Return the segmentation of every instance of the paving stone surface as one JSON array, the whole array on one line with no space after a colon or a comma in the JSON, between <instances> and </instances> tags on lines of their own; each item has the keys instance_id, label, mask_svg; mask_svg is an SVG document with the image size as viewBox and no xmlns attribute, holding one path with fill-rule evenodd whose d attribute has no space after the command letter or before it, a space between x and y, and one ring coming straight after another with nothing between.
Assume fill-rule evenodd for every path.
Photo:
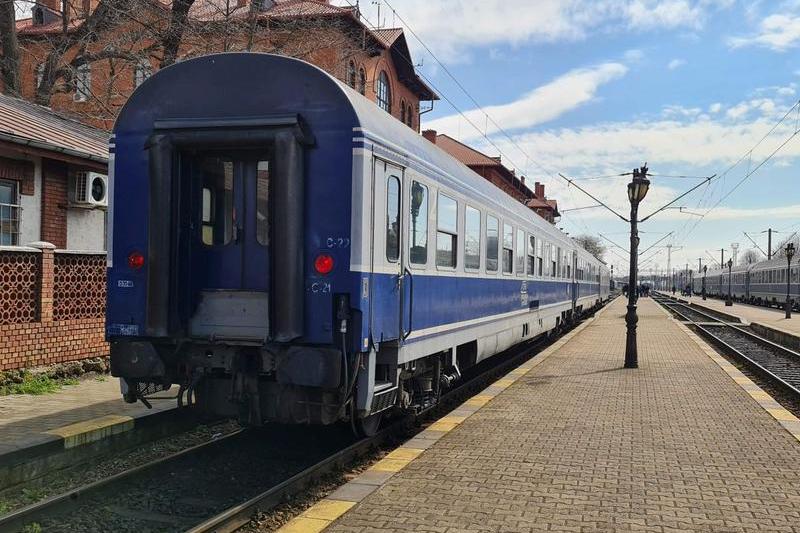
<instances>
[{"instance_id":1,"label":"paving stone surface","mask_svg":"<svg viewBox=\"0 0 800 533\"><path fill-rule=\"evenodd\" d=\"M21 448L57 439L54 435L44 434L49 430L111 414L132 416L136 417L175 407L175 401L153 401L153 410L148 410L142 403L128 404L122 400L118 378L108 378L104 381L89 379L80 381L78 385L70 385L52 394L36 395L18 395L0 396L0 455ZM170 392L164 392L163 396L169 396Z\"/></svg>"},{"instance_id":2,"label":"paving stone surface","mask_svg":"<svg viewBox=\"0 0 800 533\"><path fill-rule=\"evenodd\" d=\"M800 443L705 354L649 297L639 300L639 370L623 370L625 302L620 297L590 325L542 363L445 436L335 522L327 531L351 532L602 532L619 531L800 532Z\"/></svg>"}]
</instances>

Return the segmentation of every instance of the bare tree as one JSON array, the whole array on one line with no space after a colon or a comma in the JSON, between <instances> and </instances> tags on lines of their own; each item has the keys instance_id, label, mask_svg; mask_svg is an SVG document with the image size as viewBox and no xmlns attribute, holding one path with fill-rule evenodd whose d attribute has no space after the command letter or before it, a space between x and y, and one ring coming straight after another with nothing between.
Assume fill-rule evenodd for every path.
<instances>
[{"instance_id":1,"label":"bare tree","mask_svg":"<svg viewBox=\"0 0 800 533\"><path fill-rule=\"evenodd\" d=\"M607 248L601 243L600 239L594 236L586 234L575 236L574 240L583 248L593 255L593 256L602 261Z\"/></svg>"},{"instance_id":2,"label":"bare tree","mask_svg":"<svg viewBox=\"0 0 800 533\"><path fill-rule=\"evenodd\" d=\"M747 265L756 263L764 259L762 254L754 248L750 248L743 251L740 257L739 262L740 265Z\"/></svg>"},{"instance_id":3,"label":"bare tree","mask_svg":"<svg viewBox=\"0 0 800 533\"><path fill-rule=\"evenodd\" d=\"M0 79L2 79L4 92L11 95L16 96L20 94L20 53L16 30L16 21L15 4L14 0L0 0L0 50Z\"/></svg>"}]
</instances>

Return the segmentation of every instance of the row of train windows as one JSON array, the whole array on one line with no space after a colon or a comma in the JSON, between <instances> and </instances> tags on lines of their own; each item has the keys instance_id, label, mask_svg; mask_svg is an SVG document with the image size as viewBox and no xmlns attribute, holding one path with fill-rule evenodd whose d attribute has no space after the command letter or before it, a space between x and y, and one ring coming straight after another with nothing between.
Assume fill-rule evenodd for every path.
<instances>
[{"instance_id":1,"label":"row of train windows","mask_svg":"<svg viewBox=\"0 0 800 533\"><path fill-rule=\"evenodd\" d=\"M478 271L481 266L482 253L481 238L485 238L487 243L485 268L488 273L497 272L502 266L502 272L508 274L531 275L571 278L571 252L566 252L529 234L509 224L501 224L497 217L487 214L484 232L481 231L482 221L482 211L466 204L464 210L464 270ZM458 233L458 201L440 192L437 196L436 235L436 266L455 269L457 265ZM413 180L410 195L410 231L409 262L415 265L426 265L428 261L428 232L429 188L423 184ZM387 183L386 258L395 263L400 258L401 186L399 178L390 176ZM595 279L596 267L580 259L576 275L577 279Z\"/></svg>"},{"instance_id":2,"label":"row of train windows","mask_svg":"<svg viewBox=\"0 0 800 533\"><path fill-rule=\"evenodd\" d=\"M752 273L751 276L751 283L786 283L786 269L780 269L778 270L763 271ZM799 281L798 277L800 273L800 269L796 268L792 268L792 276L791 281L795 282Z\"/></svg>"}]
</instances>

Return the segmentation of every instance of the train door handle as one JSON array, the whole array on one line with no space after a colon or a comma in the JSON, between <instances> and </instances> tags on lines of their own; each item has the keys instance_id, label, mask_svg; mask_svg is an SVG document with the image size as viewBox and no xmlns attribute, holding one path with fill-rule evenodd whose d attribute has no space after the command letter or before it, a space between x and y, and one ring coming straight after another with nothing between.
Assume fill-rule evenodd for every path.
<instances>
[{"instance_id":1,"label":"train door handle","mask_svg":"<svg viewBox=\"0 0 800 533\"><path fill-rule=\"evenodd\" d=\"M409 329L403 333L403 340L407 339L413 330L413 302L414 292L413 275L411 271L407 268L404 268L404 272L402 277L408 277L410 283L409 284Z\"/></svg>"}]
</instances>

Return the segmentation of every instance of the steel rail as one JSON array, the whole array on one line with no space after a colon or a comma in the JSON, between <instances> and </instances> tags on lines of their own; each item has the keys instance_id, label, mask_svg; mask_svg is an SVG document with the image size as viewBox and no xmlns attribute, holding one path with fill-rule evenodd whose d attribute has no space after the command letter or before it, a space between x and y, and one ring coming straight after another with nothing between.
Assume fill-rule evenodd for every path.
<instances>
[{"instance_id":1,"label":"steel rail","mask_svg":"<svg viewBox=\"0 0 800 533\"><path fill-rule=\"evenodd\" d=\"M662 298L655 300L660 304L674 313L682 317L715 344L749 366L756 372L773 381L791 393L800 396L800 388L790 383L780 375L746 353L739 347L711 331L714 328L726 328L772 352L776 352L778 356L795 363L800 372L800 354L792 350L758 335L739 326L713 317L683 303L674 302L666 303ZM701 323L686 315L686 309L712 319L709 323ZM675 307L682 307L684 312Z\"/></svg>"},{"instance_id":2,"label":"steel rail","mask_svg":"<svg viewBox=\"0 0 800 533\"><path fill-rule=\"evenodd\" d=\"M29 524L40 520L45 517L60 514L83 503L83 501L98 494L109 487L117 483L129 483L151 473L166 464L197 452L225 444L244 433L245 429L240 429L219 438L202 443L99 480L90 483L21 508L5 515L0 516L0 533L15 533L25 528Z\"/></svg>"}]
</instances>

